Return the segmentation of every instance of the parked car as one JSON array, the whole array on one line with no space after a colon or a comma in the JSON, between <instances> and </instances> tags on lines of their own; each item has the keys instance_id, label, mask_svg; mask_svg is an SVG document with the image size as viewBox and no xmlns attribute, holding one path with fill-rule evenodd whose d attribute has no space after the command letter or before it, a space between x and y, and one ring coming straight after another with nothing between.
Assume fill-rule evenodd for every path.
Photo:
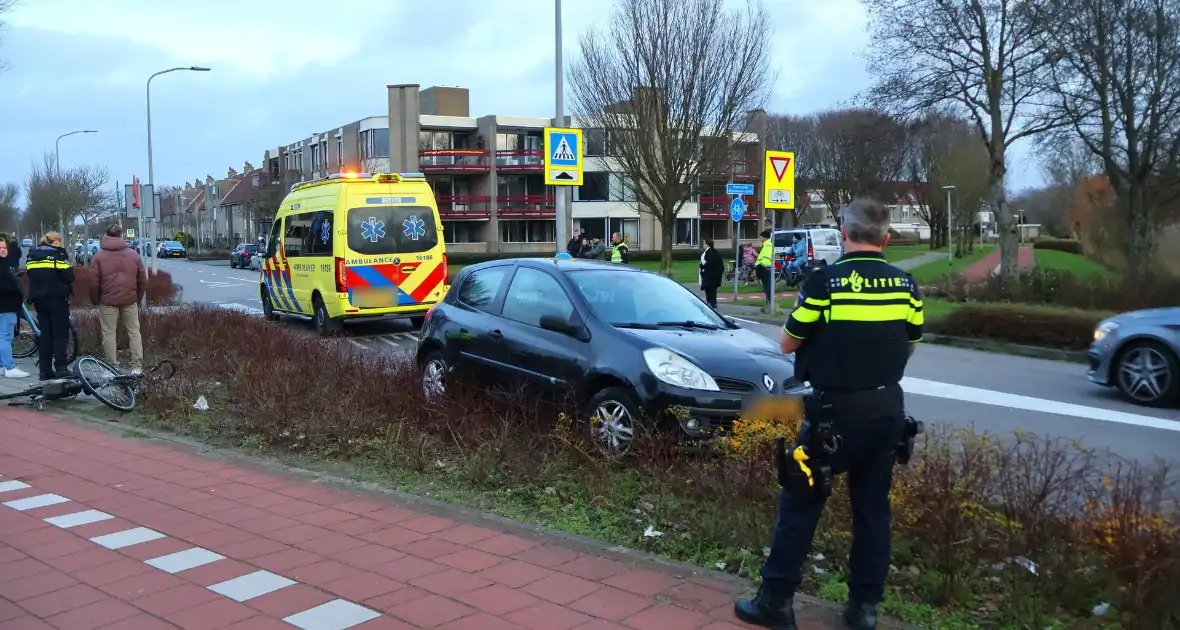
<instances>
[{"instance_id":1,"label":"parked car","mask_svg":"<svg viewBox=\"0 0 1180 630\"><path fill-rule=\"evenodd\" d=\"M250 243L237 245L230 254L230 264L231 268L240 268L244 269L250 266L250 257L258 253L258 245Z\"/></svg>"},{"instance_id":2,"label":"parked car","mask_svg":"<svg viewBox=\"0 0 1180 630\"><path fill-rule=\"evenodd\" d=\"M773 234L774 242L774 250L776 258L789 252L793 243L795 235L801 235L806 238L809 260L823 260L828 264L834 264L844 253L843 239L838 229L825 226L808 226L775 230Z\"/></svg>"},{"instance_id":3,"label":"parked car","mask_svg":"<svg viewBox=\"0 0 1180 630\"><path fill-rule=\"evenodd\" d=\"M184 258L188 255L185 246L177 241L163 241L158 246L156 256L162 258Z\"/></svg>"},{"instance_id":4,"label":"parked car","mask_svg":"<svg viewBox=\"0 0 1180 630\"><path fill-rule=\"evenodd\" d=\"M1092 382L1117 389L1133 403L1151 406L1166 406L1175 404L1180 396L1180 306L1123 313L1105 320L1096 327L1093 342L1088 352L1089 364L1088 377Z\"/></svg>"},{"instance_id":5,"label":"parked car","mask_svg":"<svg viewBox=\"0 0 1180 630\"><path fill-rule=\"evenodd\" d=\"M263 251L257 250L250 256L249 265L249 269L253 271L260 271Z\"/></svg>"},{"instance_id":6,"label":"parked car","mask_svg":"<svg viewBox=\"0 0 1180 630\"><path fill-rule=\"evenodd\" d=\"M34 244L33 239L26 238L21 241L21 246L24 248L31 248Z\"/></svg>"},{"instance_id":7,"label":"parked car","mask_svg":"<svg viewBox=\"0 0 1180 630\"><path fill-rule=\"evenodd\" d=\"M541 394L574 395L598 447L606 454L621 455L629 450L633 433L644 422L677 423L685 439L706 440L736 419L745 405L765 396L802 392L805 387L794 379L794 356L782 354L777 341L744 329L714 311L696 295L670 278L631 267L576 259L517 259L482 263L463 268L446 298L429 312L421 330L417 354L426 396L443 394L452 376L529 388ZM683 413L665 413L675 407Z\"/></svg>"}]
</instances>

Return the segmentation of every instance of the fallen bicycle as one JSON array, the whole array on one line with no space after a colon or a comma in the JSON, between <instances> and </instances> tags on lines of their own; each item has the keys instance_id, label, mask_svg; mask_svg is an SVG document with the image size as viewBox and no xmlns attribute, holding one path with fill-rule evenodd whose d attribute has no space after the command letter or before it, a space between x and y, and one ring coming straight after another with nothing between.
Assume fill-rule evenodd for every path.
<instances>
[{"instance_id":1,"label":"fallen bicycle","mask_svg":"<svg viewBox=\"0 0 1180 630\"><path fill-rule=\"evenodd\" d=\"M144 379L166 380L174 375L175 369L170 361L164 360L142 374L125 373L98 358L91 356L84 356L77 359L72 373L67 376L46 381L21 392L0 395L0 400L11 400L10 406L30 405L42 411L46 402L72 399L82 393L91 396L118 412L128 412L135 408L137 391ZM27 397L27 401L13 400ZM166 376L160 371L166 368Z\"/></svg>"}]
</instances>

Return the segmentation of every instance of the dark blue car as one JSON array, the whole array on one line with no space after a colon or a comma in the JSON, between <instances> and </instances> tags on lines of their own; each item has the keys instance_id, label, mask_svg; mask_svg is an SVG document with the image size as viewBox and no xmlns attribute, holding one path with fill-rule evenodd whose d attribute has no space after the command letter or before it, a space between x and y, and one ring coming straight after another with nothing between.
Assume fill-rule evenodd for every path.
<instances>
[{"instance_id":1,"label":"dark blue car","mask_svg":"<svg viewBox=\"0 0 1180 630\"><path fill-rule=\"evenodd\" d=\"M158 246L157 256L161 258L185 258L187 254L185 246L177 241L164 241Z\"/></svg>"}]
</instances>

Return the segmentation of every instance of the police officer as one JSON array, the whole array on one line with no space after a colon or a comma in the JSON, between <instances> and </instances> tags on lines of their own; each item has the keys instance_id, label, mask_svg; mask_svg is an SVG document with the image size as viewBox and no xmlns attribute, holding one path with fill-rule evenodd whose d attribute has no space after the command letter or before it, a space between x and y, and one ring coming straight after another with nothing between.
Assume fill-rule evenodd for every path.
<instances>
[{"instance_id":1,"label":"police officer","mask_svg":"<svg viewBox=\"0 0 1180 630\"><path fill-rule=\"evenodd\" d=\"M610 248L611 254L610 262L614 263L629 264L629 250L620 233L616 232L611 235L611 244Z\"/></svg>"},{"instance_id":2,"label":"police officer","mask_svg":"<svg viewBox=\"0 0 1180 630\"><path fill-rule=\"evenodd\" d=\"M60 233L50 231L41 239L40 244L28 253L26 267L29 289L28 297L35 307L41 334L39 341L39 357L40 379L45 380L68 375L67 348L70 333L69 322L69 302L75 275Z\"/></svg>"},{"instance_id":3,"label":"police officer","mask_svg":"<svg viewBox=\"0 0 1180 630\"><path fill-rule=\"evenodd\" d=\"M762 312L770 312L771 302L773 298L773 276L772 271L773 267L774 249L771 229L761 231L760 236L764 239L755 262L755 269L756 275L763 288L766 302L762 308Z\"/></svg>"},{"instance_id":4,"label":"police officer","mask_svg":"<svg viewBox=\"0 0 1180 630\"><path fill-rule=\"evenodd\" d=\"M889 495L895 458L916 424L906 420L900 384L906 364L922 334L923 317L920 291L910 275L886 262L882 252L888 240L889 210L878 202L859 199L846 208L842 228L847 253L836 262L808 276L780 339L783 353L795 353L797 378L811 383L815 392L805 403L805 419L794 449L813 459L795 468L805 472L810 483L815 472L847 473L853 519L848 601L843 617L849 627L858 630L874 629L890 563L891 519ZM784 484L768 557L761 571L763 582L755 598L736 602L735 615L745 622L781 630L794 630L793 596L802 579L801 569L809 550L826 497L822 478L817 486Z\"/></svg>"}]
</instances>

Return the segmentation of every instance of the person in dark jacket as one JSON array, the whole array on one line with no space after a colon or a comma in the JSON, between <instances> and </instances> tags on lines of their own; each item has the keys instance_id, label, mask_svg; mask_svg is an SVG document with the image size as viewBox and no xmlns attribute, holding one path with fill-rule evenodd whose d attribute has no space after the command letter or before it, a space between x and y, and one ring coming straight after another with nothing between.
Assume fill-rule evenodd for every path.
<instances>
[{"instance_id":1,"label":"person in dark jacket","mask_svg":"<svg viewBox=\"0 0 1180 630\"><path fill-rule=\"evenodd\" d=\"M20 267L20 261L22 254L20 243L15 235L10 236L6 234L0 233L0 238L6 242L7 248L7 255L2 257L3 261L13 270L18 270Z\"/></svg>"},{"instance_id":2,"label":"person in dark jacket","mask_svg":"<svg viewBox=\"0 0 1180 630\"><path fill-rule=\"evenodd\" d=\"M568 242L566 251L574 258L578 258L583 244L583 239L578 229L574 229L572 238Z\"/></svg>"},{"instance_id":3,"label":"person in dark jacket","mask_svg":"<svg viewBox=\"0 0 1180 630\"><path fill-rule=\"evenodd\" d=\"M721 254L714 248L714 239L706 238L705 243L706 247L701 257L700 270L700 285L705 294L707 303L712 307L717 308L717 293L722 281L724 266Z\"/></svg>"},{"instance_id":4,"label":"person in dark jacket","mask_svg":"<svg viewBox=\"0 0 1180 630\"><path fill-rule=\"evenodd\" d=\"M5 378L25 378L30 375L17 367L13 355L12 346L23 298L21 287L13 269L4 264L0 264L0 367ZM6 264L12 254L7 241L0 239L0 259Z\"/></svg>"},{"instance_id":5,"label":"person in dark jacket","mask_svg":"<svg viewBox=\"0 0 1180 630\"><path fill-rule=\"evenodd\" d=\"M67 359L67 349L70 331L69 316L69 302L75 275L69 259L69 253L64 249L61 235L56 232L49 232L41 239L41 243L30 251L27 257L26 270L28 281L29 300L34 304L41 333L39 341L39 358L40 376L42 380L70 375Z\"/></svg>"}]
</instances>

